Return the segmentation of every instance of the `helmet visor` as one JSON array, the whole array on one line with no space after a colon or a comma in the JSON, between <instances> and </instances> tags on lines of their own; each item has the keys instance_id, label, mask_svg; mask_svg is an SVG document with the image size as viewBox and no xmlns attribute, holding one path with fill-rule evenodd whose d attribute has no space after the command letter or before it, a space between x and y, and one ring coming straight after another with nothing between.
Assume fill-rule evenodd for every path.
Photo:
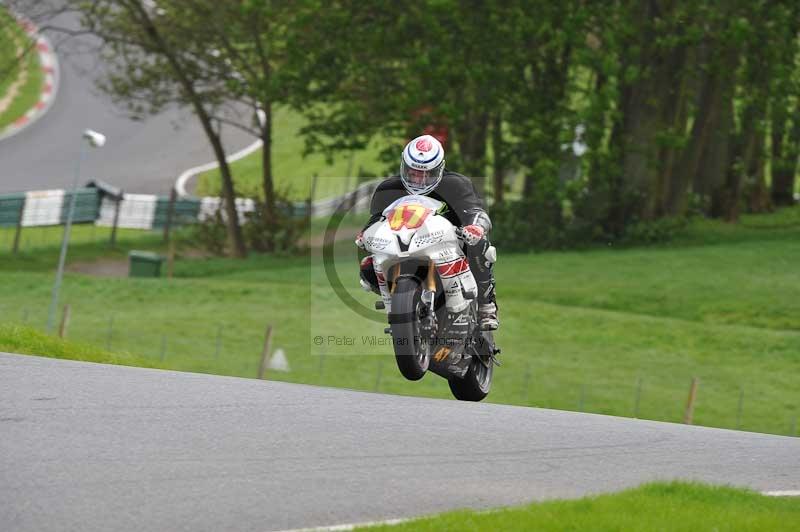
<instances>
[{"instance_id":1,"label":"helmet visor","mask_svg":"<svg viewBox=\"0 0 800 532\"><path fill-rule=\"evenodd\" d=\"M401 177L410 188L422 190L435 185L442 176L444 166L443 162L432 169L428 170L423 170L411 167L404 162L401 165Z\"/></svg>"}]
</instances>

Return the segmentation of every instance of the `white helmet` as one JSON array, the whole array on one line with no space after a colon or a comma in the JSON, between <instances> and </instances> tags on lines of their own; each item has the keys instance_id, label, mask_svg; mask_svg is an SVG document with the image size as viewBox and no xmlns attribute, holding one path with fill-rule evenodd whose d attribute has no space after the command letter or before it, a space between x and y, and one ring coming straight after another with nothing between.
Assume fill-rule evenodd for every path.
<instances>
[{"instance_id":1,"label":"white helmet","mask_svg":"<svg viewBox=\"0 0 800 532\"><path fill-rule=\"evenodd\" d=\"M422 135L409 142L405 147L402 154L400 172L402 182L407 191L412 194L427 194L438 185L442 178L445 164L444 155L444 150L440 142L434 137L430 135Z\"/></svg>"}]
</instances>

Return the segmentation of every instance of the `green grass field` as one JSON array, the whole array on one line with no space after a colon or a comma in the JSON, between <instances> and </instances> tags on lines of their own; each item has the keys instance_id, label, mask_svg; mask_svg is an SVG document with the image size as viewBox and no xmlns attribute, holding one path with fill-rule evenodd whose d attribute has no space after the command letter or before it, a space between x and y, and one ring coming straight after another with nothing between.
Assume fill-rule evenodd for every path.
<instances>
[{"instance_id":1,"label":"green grass field","mask_svg":"<svg viewBox=\"0 0 800 532\"><path fill-rule=\"evenodd\" d=\"M298 134L305 121L298 113L285 108L279 108L274 112L273 169L276 188L290 198L303 201L309 197L314 174L318 176L314 195L315 200L342 194L352 189L355 181L347 178L359 175L384 175L385 163L380 162L378 143L373 143L368 149L352 152L342 152L330 161L320 154L312 154L302 158L298 155L304 152L304 139ZM238 196L263 197L262 184L261 149L231 165ZM212 170L198 176L197 195L219 195L220 186L219 170Z\"/></svg>"},{"instance_id":2,"label":"green grass field","mask_svg":"<svg viewBox=\"0 0 800 532\"><path fill-rule=\"evenodd\" d=\"M694 420L697 424L797 435L800 410L800 260L800 208L765 216L746 216L739 227L699 220L677 241L660 247L512 255L501 254L496 268L502 327L496 338L503 348L503 366L497 369L490 401L680 422L692 377L700 379ZM253 256L244 261L184 257L175 264L176 279L131 279L67 275L62 300L73 307L68 337L114 352L127 352L173 369L255 377L267 324L275 326L273 349L283 348L292 367L290 373L271 373L268 378L402 394L449 398L447 383L432 375L415 384L403 380L396 371L380 314L374 321L347 310L331 288L318 252L308 257ZM15 258L8 254L0 231L0 321L44 327L58 245L34 247ZM369 309L375 297L357 289L355 253L347 239L337 246L335 267L350 295ZM101 236L88 227L78 228L70 261L105 260ZM160 235L125 233L112 260L123 261L127 248L161 249Z\"/></svg>"},{"instance_id":3,"label":"green grass field","mask_svg":"<svg viewBox=\"0 0 800 532\"><path fill-rule=\"evenodd\" d=\"M30 354L47 353L49 357L61 359L134 366L157 368L161 366L154 361L127 353L113 352L106 351L94 345L64 340L41 332L29 327L5 323L0 325L0 337L2 341L3 349L19 354Z\"/></svg>"},{"instance_id":4,"label":"green grass field","mask_svg":"<svg viewBox=\"0 0 800 532\"><path fill-rule=\"evenodd\" d=\"M701 484L673 482L649 484L619 493L572 500L563 500L535 503L526 506L486 512L458 511L411 521L393 526L379 526L357 529L373 531L383 530L393 532L412 531L455 531L462 532L492 530L499 531L535 530L540 531L679 531L795 531L800 520L800 499L767 497L751 491L726 487L715 487Z\"/></svg>"},{"instance_id":5,"label":"green grass field","mask_svg":"<svg viewBox=\"0 0 800 532\"><path fill-rule=\"evenodd\" d=\"M0 100L4 97L8 89L17 79L19 74L22 70L26 71L26 80L18 89L17 95L6 109L0 112L0 131L13 122L31 108L38 100L43 77L39 64L38 54L33 50L27 54L21 62L17 63L17 47L27 42L27 36L11 18L4 8L0 7Z\"/></svg>"}]
</instances>

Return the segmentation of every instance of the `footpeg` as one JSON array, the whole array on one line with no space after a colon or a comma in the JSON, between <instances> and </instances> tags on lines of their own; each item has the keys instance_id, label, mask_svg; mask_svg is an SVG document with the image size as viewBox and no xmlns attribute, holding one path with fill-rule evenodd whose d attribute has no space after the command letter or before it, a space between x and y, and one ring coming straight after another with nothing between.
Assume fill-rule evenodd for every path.
<instances>
[{"instance_id":1,"label":"footpeg","mask_svg":"<svg viewBox=\"0 0 800 532\"><path fill-rule=\"evenodd\" d=\"M380 300L377 300L374 305L376 310L383 310L385 309L385 305L384 301Z\"/></svg>"},{"instance_id":2,"label":"footpeg","mask_svg":"<svg viewBox=\"0 0 800 532\"><path fill-rule=\"evenodd\" d=\"M492 349L492 353L490 357L491 360L493 364L497 366L502 366L501 362L497 359L497 355L501 353L501 349L499 347L493 346Z\"/></svg>"},{"instance_id":3,"label":"footpeg","mask_svg":"<svg viewBox=\"0 0 800 532\"><path fill-rule=\"evenodd\" d=\"M391 332L391 327L387 327L384 329L384 333L387 334L391 334L392 330Z\"/></svg>"}]
</instances>

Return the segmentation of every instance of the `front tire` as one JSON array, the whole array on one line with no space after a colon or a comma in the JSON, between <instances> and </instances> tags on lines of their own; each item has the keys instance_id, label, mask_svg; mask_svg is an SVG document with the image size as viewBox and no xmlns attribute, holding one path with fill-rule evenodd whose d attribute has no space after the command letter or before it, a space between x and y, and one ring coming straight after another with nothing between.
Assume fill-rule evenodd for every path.
<instances>
[{"instance_id":1,"label":"front tire","mask_svg":"<svg viewBox=\"0 0 800 532\"><path fill-rule=\"evenodd\" d=\"M430 359L427 343L421 342L419 320L417 307L423 289L417 279L408 277L400 277L396 282L392 296L391 313L389 317L397 366L401 373L406 379L414 381L421 379L428 370Z\"/></svg>"}]
</instances>

